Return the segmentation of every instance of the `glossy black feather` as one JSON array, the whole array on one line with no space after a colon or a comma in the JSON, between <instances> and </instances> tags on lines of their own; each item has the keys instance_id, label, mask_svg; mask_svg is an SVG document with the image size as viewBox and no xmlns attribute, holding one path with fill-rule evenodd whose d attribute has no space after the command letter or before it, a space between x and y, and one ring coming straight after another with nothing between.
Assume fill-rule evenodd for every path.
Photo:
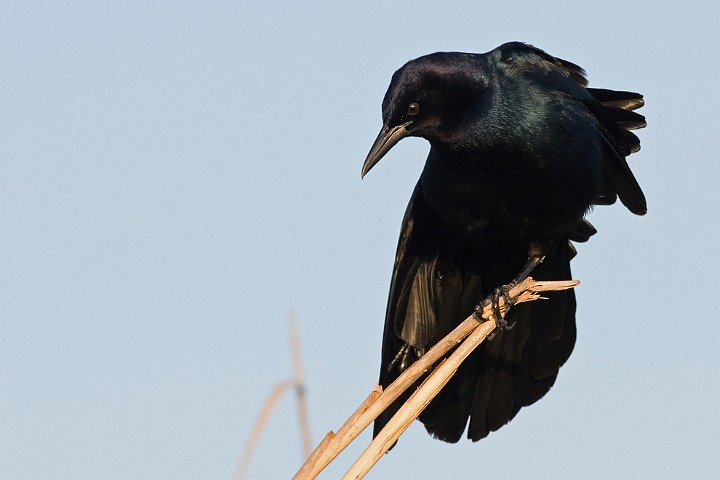
<instances>
[{"instance_id":1,"label":"glossy black feather","mask_svg":"<svg viewBox=\"0 0 720 480\"><path fill-rule=\"evenodd\" d=\"M638 138L628 130L645 126L644 117L632 111L642 106L642 95L630 92L588 88L584 70L573 63L550 56L541 50L515 41L485 54L436 53L411 61L394 74L383 103L384 129L364 165L364 174L403 136L419 136L430 141L430 153L403 220L390 289L384 330L380 384L387 387L399 373L470 314L477 303L496 288L510 281L524 265L531 241L546 245L546 259L532 274L537 279L571 279L570 260L576 253L570 241L586 242L596 231L583 217L593 205L613 203L617 197L634 213L645 214L645 198L624 157L640 148ZM559 370L571 354L575 341L575 299L573 291L548 293L549 300L520 305L511 310L508 321L517 325L476 350L419 418L431 434L443 440L455 443L467 428L469 439L479 440L508 422L520 409L540 399L555 382ZM376 434L407 397L402 398L376 420Z\"/></svg>"}]
</instances>

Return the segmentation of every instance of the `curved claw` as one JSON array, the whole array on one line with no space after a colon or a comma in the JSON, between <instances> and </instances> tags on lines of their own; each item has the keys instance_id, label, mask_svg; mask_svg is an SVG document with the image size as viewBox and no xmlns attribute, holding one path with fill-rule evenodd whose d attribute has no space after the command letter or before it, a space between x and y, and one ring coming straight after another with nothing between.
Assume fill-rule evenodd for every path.
<instances>
[{"instance_id":1,"label":"curved claw","mask_svg":"<svg viewBox=\"0 0 720 480\"><path fill-rule=\"evenodd\" d=\"M495 330L487 337L489 341L494 339L498 331L507 331L511 330L516 326L514 321L511 325L506 321L501 309L499 300L502 295L507 309L515 304L514 299L510 297L509 292L516 284L514 281L495 289L491 300L493 313L495 317L497 326Z\"/></svg>"}]
</instances>

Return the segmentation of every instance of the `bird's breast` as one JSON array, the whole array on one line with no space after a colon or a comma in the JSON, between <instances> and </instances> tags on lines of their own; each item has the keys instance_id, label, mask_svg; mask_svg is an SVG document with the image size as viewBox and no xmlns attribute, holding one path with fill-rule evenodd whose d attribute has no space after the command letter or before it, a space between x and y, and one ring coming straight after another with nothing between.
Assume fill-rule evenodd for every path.
<instances>
[{"instance_id":1,"label":"bird's breast","mask_svg":"<svg viewBox=\"0 0 720 480\"><path fill-rule=\"evenodd\" d=\"M525 241L542 240L562 234L571 229L586 213L599 186L599 181L591 176L576 173L573 168L560 168L552 162L536 162L529 167L527 159L504 159L500 160L478 156L458 157L431 151L421 178L422 191L428 205L443 222L446 228L472 243L491 241Z\"/></svg>"}]
</instances>

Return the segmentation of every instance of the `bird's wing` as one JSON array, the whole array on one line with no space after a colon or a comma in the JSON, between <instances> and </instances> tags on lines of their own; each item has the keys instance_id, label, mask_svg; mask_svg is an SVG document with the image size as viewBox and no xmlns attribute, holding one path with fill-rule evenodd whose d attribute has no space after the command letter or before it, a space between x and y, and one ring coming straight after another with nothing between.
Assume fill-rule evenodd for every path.
<instances>
[{"instance_id":1,"label":"bird's wing","mask_svg":"<svg viewBox=\"0 0 720 480\"><path fill-rule=\"evenodd\" d=\"M643 95L634 92L589 88L585 72L582 68L571 62L551 56L536 47L530 47L536 55L557 66L565 76L573 80L584 89L586 94L582 99L585 106L594 116L605 141L604 162L606 181L597 203L604 204L612 204L617 196L630 211L639 215L645 214L647 210L646 200L642 191L627 163L626 157L640 149L640 140L630 130L646 127L645 117L634 111L644 105Z\"/></svg>"},{"instance_id":2,"label":"bird's wing","mask_svg":"<svg viewBox=\"0 0 720 480\"><path fill-rule=\"evenodd\" d=\"M640 141L630 130L642 128L646 125L644 116L633 111L644 105L643 95L632 92L589 88L585 71L579 66L566 60L555 57L536 47L519 42L511 42L498 47L502 60L516 69L532 72L544 71L556 76L553 86L578 99L594 117L605 142L604 165L606 181L596 203L601 204L612 204L618 196L624 205L633 213L643 215L647 209L645 197L626 161L625 157L640 149ZM554 73L559 72L564 79Z\"/></svg>"},{"instance_id":3,"label":"bird's wing","mask_svg":"<svg viewBox=\"0 0 720 480\"><path fill-rule=\"evenodd\" d=\"M419 182L411 198L403 220L390 289L383 337L381 369L379 383L386 388L408 366L473 312L474 306L484 297L479 266L469 267L477 257L493 266L498 263L490 256L483 256L481 252L463 253L443 229L443 224L427 205ZM445 388L436 404L442 404L441 410L453 410L453 414L445 415L438 428L432 428L421 418L433 435L447 441L457 441L465 430L477 377L476 372L470 371L465 375L455 375L455 384ZM379 416L375 423L375 435L385 425L412 392L408 391ZM504 282L508 282L517 271L503 271ZM518 264L522 265L527 249L522 249ZM496 280L490 288L503 284L501 280Z\"/></svg>"},{"instance_id":4,"label":"bird's wing","mask_svg":"<svg viewBox=\"0 0 720 480\"><path fill-rule=\"evenodd\" d=\"M433 285L438 248L433 241L436 237L441 225L437 217L427 208L419 182L412 195L403 219L392 276L383 336L381 369L379 383L386 388L399 374L405 363L410 362L423 351L437 331L437 318L433 303L436 290ZM383 427L407 397L403 397L377 419L375 425L376 433ZM399 353L407 358L398 358Z\"/></svg>"},{"instance_id":5,"label":"bird's wing","mask_svg":"<svg viewBox=\"0 0 720 480\"><path fill-rule=\"evenodd\" d=\"M427 208L419 182L411 197L402 222L391 282L388 306L386 312L385 334L398 336L408 328L400 318L405 316L404 311L410 308L418 324L415 328L417 334L406 334L405 341L418 348L426 345L428 340L421 331L426 331L425 335L432 334L434 312L431 307L432 295L432 277L437 260L437 246L433 242L441 225L436 216ZM388 352L395 356L397 349L393 348L394 353ZM384 339L384 345L389 346Z\"/></svg>"},{"instance_id":6,"label":"bird's wing","mask_svg":"<svg viewBox=\"0 0 720 480\"><path fill-rule=\"evenodd\" d=\"M584 106L594 115L605 142L604 162L606 181L597 203L602 204L612 204L618 195L623 204L632 212L639 215L645 214L647 210L646 199L626 160L627 156L638 151L640 147L640 140L630 130L646 127L645 117L634 111L644 105L643 95L637 93L605 89L589 88L584 70L571 62L551 56L540 50L546 59L553 62L565 75L584 88L586 95L583 99Z\"/></svg>"}]
</instances>

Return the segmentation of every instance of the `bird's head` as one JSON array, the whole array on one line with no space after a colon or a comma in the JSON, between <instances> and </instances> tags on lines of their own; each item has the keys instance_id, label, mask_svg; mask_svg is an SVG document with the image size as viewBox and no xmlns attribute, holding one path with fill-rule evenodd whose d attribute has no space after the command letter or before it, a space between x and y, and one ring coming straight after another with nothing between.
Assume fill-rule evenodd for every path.
<instances>
[{"instance_id":1,"label":"bird's head","mask_svg":"<svg viewBox=\"0 0 720 480\"><path fill-rule=\"evenodd\" d=\"M372 147L362 167L362 177L396 144L407 135L425 138L432 143L451 144L461 141L458 137L462 131L458 126L469 116L478 115L489 84L487 66L482 57L478 55L459 53L435 53L410 61L394 73L382 105L383 126Z\"/></svg>"}]
</instances>

